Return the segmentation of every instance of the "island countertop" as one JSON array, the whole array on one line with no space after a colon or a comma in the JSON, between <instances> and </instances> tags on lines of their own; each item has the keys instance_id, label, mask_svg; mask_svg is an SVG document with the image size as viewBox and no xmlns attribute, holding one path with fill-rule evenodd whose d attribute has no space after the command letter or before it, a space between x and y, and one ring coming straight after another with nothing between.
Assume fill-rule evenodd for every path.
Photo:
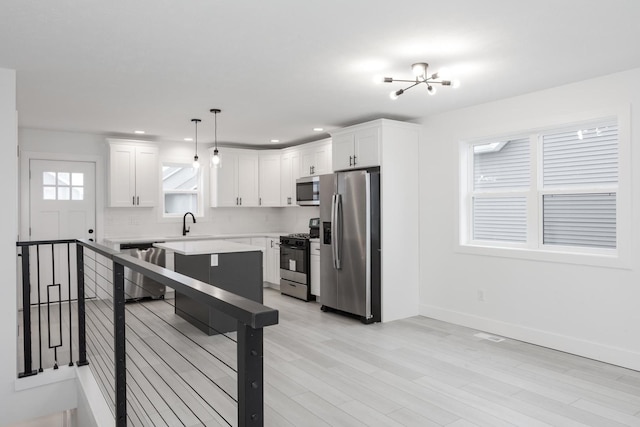
<instances>
[{"instance_id":1,"label":"island countertop","mask_svg":"<svg viewBox=\"0 0 640 427\"><path fill-rule=\"evenodd\" d=\"M265 251L262 247L221 240L192 240L188 241L180 241L161 243L155 243L153 246L183 255L191 255L214 254Z\"/></svg>"}]
</instances>

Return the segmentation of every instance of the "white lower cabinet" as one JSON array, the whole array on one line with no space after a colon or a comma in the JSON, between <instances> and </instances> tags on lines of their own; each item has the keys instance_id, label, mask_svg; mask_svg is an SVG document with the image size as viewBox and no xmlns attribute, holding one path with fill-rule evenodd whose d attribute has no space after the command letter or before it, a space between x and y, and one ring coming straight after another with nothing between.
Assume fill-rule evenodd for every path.
<instances>
[{"instance_id":1,"label":"white lower cabinet","mask_svg":"<svg viewBox=\"0 0 640 427\"><path fill-rule=\"evenodd\" d=\"M317 297L321 296L320 295L320 243L312 241L310 244L310 276L311 294Z\"/></svg>"},{"instance_id":2,"label":"white lower cabinet","mask_svg":"<svg viewBox=\"0 0 640 427\"><path fill-rule=\"evenodd\" d=\"M257 246L263 248L262 254L263 278L263 282L267 281L267 270L266 265L267 267L266 259L267 255L266 252L267 242L266 244L267 238L263 237L252 237L250 240L250 244L253 246Z\"/></svg>"},{"instance_id":3,"label":"white lower cabinet","mask_svg":"<svg viewBox=\"0 0 640 427\"><path fill-rule=\"evenodd\" d=\"M265 280L273 284L279 285L280 281L280 257L279 238L266 238L266 271L267 271Z\"/></svg>"}]
</instances>

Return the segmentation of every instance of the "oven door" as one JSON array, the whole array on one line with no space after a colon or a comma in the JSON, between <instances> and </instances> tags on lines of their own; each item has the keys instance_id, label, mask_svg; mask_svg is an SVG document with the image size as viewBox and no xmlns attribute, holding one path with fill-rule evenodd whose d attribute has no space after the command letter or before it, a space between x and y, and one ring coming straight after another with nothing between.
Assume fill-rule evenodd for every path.
<instances>
[{"instance_id":1,"label":"oven door","mask_svg":"<svg viewBox=\"0 0 640 427\"><path fill-rule=\"evenodd\" d=\"M307 280L308 267L307 263L306 250L302 247L291 246L281 243L280 248L280 272L281 278L291 281L306 284Z\"/></svg>"}]
</instances>

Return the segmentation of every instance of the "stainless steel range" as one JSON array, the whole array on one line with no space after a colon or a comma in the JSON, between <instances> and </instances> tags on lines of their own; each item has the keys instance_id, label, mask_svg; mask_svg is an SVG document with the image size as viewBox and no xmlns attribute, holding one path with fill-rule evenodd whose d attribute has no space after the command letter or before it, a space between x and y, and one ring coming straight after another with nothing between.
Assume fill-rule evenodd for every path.
<instances>
[{"instance_id":1,"label":"stainless steel range","mask_svg":"<svg viewBox=\"0 0 640 427\"><path fill-rule=\"evenodd\" d=\"M280 286L281 294L288 295L306 301L315 300L315 296L310 293L310 250L309 233L299 233L280 237Z\"/></svg>"}]
</instances>

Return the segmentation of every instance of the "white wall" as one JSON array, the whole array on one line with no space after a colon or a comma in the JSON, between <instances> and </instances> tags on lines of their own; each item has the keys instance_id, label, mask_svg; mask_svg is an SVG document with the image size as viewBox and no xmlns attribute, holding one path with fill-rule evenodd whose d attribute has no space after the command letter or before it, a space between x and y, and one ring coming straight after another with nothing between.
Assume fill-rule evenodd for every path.
<instances>
[{"instance_id":1,"label":"white wall","mask_svg":"<svg viewBox=\"0 0 640 427\"><path fill-rule=\"evenodd\" d=\"M630 162L632 170L640 167L640 156L638 130L640 126L640 69L639 69L430 117L423 121L420 160L421 167L420 228L421 255L420 266L420 312L424 315L636 369L640 369L640 276L637 253L640 243L640 212L637 207L640 202L640 174L631 173L630 192L631 197L621 214L631 219L630 246L626 248L630 268L596 267L594 263L574 264L471 254L457 251L459 148L459 140L502 135L571 121L606 110L631 111L631 156L622 162ZM481 288L485 293L485 302L478 301L477 292Z\"/></svg>"},{"instance_id":2,"label":"white wall","mask_svg":"<svg viewBox=\"0 0 640 427\"><path fill-rule=\"evenodd\" d=\"M0 258L3 281L0 287L0 341L2 345L0 352L0 425L5 425L22 420L32 418L75 407L75 382L69 381L30 389L33 384L42 384L43 380L52 378L46 373L16 382L17 370L17 322L17 295L16 240L18 233L17 209L4 209L0 226ZM0 171L2 171L3 184L0 188L0 198L9 207L18 205L18 189L17 126L15 72L12 70L0 69ZM61 369L56 379L69 373L69 369ZM41 403L33 405L36 401Z\"/></svg>"}]
</instances>

